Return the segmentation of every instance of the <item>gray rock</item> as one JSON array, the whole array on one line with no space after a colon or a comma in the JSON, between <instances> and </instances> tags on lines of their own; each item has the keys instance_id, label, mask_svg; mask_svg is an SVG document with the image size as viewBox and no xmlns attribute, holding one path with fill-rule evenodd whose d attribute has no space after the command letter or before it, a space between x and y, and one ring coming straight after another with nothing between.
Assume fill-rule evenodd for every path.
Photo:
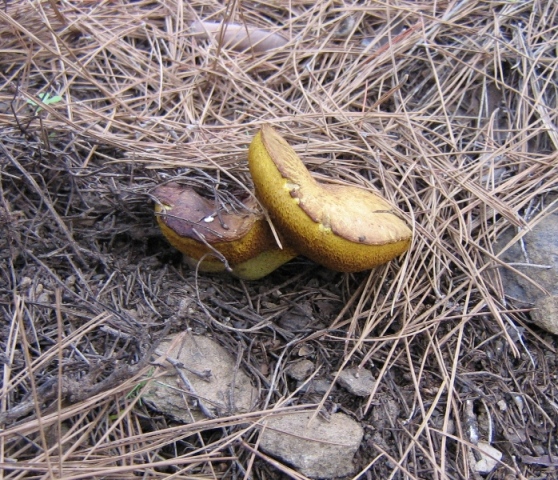
<instances>
[{"instance_id":1,"label":"gray rock","mask_svg":"<svg viewBox=\"0 0 558 480\"><path fill-rule=\"evenodd\" d=\"M289 414L268 418L261 436L260 447L264 452L277 457L293 466L303 474L311 478L332 478L351 474L354 470L353 458L362 440L363 430L361 426L348 416L342 413L336 413L331 416L329 422L317 417L310 422L313 413L302 412L302 413Z\"/></svg>"},{"instance_id":2,"label":"gray rock","mask_svg":"<svg viewBox=\"0 0 558 480\"><path fill-rule=\"evenodd\" d=\"M297 382L297 388L301 388L300 392L303 393L323 395L329 391L334 392L336 389L334 385L332 388L332 382L324 378L318 378L313 379L309 382L305 384L305 380L301 380Z\"/></svg>"},{"instance_id":3,"label":"gray rock","mask_svg":"<svg viewBox=\"0 0 558 480\"><path fill-rule=\"evenodd\" d=\"M208 337L181 333L167 338L159 345L157 352L160 356L159 360L167 369L162 375L156 375L150 382L142 398L155 409L185 423L191 423L211 416L216 417L249 411L257 398L257 391L251 384L249 377L243 372L235 368L236 361L224 348ZM164 355L170 356L170 361L180 363L179 369L183 378L179 377L175 368L164 359ZM184 378L190 385L185 385Z\"/></svg>"},{"instance_id":4,"label":"gray rock","mask_svg":"<svg viewBox=\"0 0 558 480\"><path fill-rule=\"evenodd\" d=\"M531 312L531 318L535 324L553 334L558 335L558 295L554 295L550 296L542 297L535 301L535 307Z\"/></svg>"},{"instance_id":5,"label":"gray rock","mask_svg":"<svg viewBox=\"0 0 558 480\"><path fill-rule=\"evenodd\" d=\"M303 359L292 364L288 366L286 373L290 377L297 380L303 380L309 377L314 370L314 364L311 360Z\"/></svg>"},{"instance_id":6,"label":"gray rock","mask_svg":"<svg viewBox=\"0 0 558 480\"><path fill-rule=\"evenodd\" d=\"M341 386L345 388L351 393L357 396L362 396L362 397L370 395L375 386L375 380L372 374L369 370L363 369L351 368L343 371L339 374L338 381Z\"/></svg>"},{"instance_id":7,"label":"gray rock","mask_svg":"<svg viewBox=\"0 0 558 480\"><path fill-rule=\"evenodd\" d=\"M538 299L548 294L558 295L558 213L552 213L537 224L532 230L523 236L523 250L521 242L517 242L506 251L500 254L500 258L520 272L531 279L548 292L543 291L528 280L507 269L503 268L501 270L505 293L525 304L531 305ZM514 229L509 229L501 235L495 249L498 253L515 235Z\"/></svg>"}]
</instances>

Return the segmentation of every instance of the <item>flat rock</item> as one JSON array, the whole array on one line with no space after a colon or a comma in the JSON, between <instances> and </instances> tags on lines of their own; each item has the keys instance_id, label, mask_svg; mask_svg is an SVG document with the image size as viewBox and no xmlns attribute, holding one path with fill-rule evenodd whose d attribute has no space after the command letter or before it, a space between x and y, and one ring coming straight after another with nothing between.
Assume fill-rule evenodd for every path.
<instances>
[{"instance_id":1,"label":"flat rock","mask_svg":"<svg viewBox=\"0 0 558 480\"><path fill-rule=\"evenodd\" d=\"M527 305L531 305L538 299L549 294L558 296L558 213L552 213L547 216L523 236L523 249L521 242L517 242L504 252L499 255L501 259L532 280L546 291L541 290L530 281L505 268L501 268L502 280L506 294ZM512 229L508 229L501 236L495 247L497 252L502 250L514 237L516 232Z\"/></svg>"},{"instance_id":2,"label":"flat rock","mask_svg":"<svg viewBox=\"0 0 558 480\"><path fill-rule=\"evenodd\" d=\"M235 368L235 359L222 347L210 338L203 336L194 336L190 334L180 333L163 339L157 350L160 364L165 367L165 373L151 380L142 398L156 410L168 415L181 422L188 423L207 418L207 414L202 413L202 409L211 416L217 417L250 411L257 398L257 391L251 384L249 377L243 372ZM191 386L186 386L183 380L178 376L175 368L165 359L165 355L180 363L179 369Z\"/></svg>"},{"instance_id":3,"label":"flat rock","mask_svg":"<svg viewBox=\"0 0 558 480\"><path fill-rule=\"evenodd\" d=\"M370 371L365 369L350 368L342 371L338 377L339 384L353 394L357 396L368 396L373 391L376 382L375 379Z\"/></svg>"},{"instance_id":4,"label":"flat rock","mask_svg":"<svg viewBox=\"0 0 558 480\"><path fill-rule=\"evenodd\" d=\"M343 413L332 414L328 422L319 417L310 421L314 412L303 412L301 413L279 415L266 420L265 428L262 432L260 442L260 448L265 452L281 459L295 468L301 473L311 478L331 478L349 475L354 471L353 458L363 438L363 429L358 423Z\"/></svg>"},{"instance_id":5,"label":"flat rock","mask_svg":"<svg viewBox=\"0 0 558 480\"><path fill-rule=\"evenodd\" d=\"M533 322L538 326L555 335L558 335L558 295L550 295L552 296L541 297L535 301L534 309L530 312Z\"/></svg>"}]
</instances>

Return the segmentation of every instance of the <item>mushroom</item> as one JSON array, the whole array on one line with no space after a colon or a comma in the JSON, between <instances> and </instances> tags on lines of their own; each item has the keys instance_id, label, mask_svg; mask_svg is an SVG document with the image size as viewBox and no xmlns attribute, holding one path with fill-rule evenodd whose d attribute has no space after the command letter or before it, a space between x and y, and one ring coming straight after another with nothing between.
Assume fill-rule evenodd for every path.
<instances>
[{"instance_id":1,"label":"mushroom","mask_svg":"<svg viewBox=\"0 0 558 480\"><path fill-rule=\"evenodd\" d=\"M253 280L263 277L297 255L293 249L287 246L280 248L277 244L269 226L261 212L257 212L257 202L251 197L244 204L244 212L217 212L214 203L196 193L193 189L173 183L157 187L153 192L156 202L155 209L160 229L171 244L185 255L186 261L192 266L199 265L199 270L207 272L220 272L226 270L227 264L234 275L242 279Z\"/></svg>"},{"instance_id":2,"label":"mushroom","mask_svg":"<svg viewBox=\"0 0 558 480\"><path fill-rule=\"evenodd\" d=\"M409 248L413 232L388 202L376 194L358 187L320 183L314 179L291 146L270 125L264 125L252 141L249 150L249 167L254 183L257 197L267 210L277 229L297 251L318 263L336 271L353 272L367 270L385 263L402 254Z\"/></svg>"}]
</instances>

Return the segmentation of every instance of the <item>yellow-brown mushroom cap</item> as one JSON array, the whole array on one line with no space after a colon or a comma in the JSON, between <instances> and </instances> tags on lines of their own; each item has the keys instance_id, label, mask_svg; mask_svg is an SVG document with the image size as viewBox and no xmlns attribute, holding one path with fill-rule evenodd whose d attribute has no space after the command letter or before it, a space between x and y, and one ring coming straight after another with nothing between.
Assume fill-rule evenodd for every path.
<instances>
[{"instance_id":1,"label":"yellow-brown mushroom cap","mask_svg":"<svg viewBox=\"0 0 558 480\"><path fill-rule=\"evenodd\" d=\"M331 269L348 272L366 270L387 262L406 251L410 244L412 232L405 222L394 213L394 209L383 199L374 193L356 187L321 184L312 177L292 147L270 126L263 126L250 145L249 156L250 171L255 185L257 197L268 210L278 229L300 253Z\"/></svg>"},{"instance_id":2,"label":"yellow-brown mushroom cap","mask_svg":"<svg viewBox=\"0 0 558 480\"><path fill-rule=\"evenodd\" d=\"M202 271L220 272L226 268L216 252L220 253L227 261L235 274L241 278L252 280L266 275L298 254L291 247L279 248L268 225L254 200L249 197L239 211L222 211L217 208L215 203L199 195L192 189L176 184L168 184L156 188L152 193L157 201L155 208L158 222L162 232L172 245L184 254L190 264L194 265L203 257L200 267Z\"/></svg>"}]
</instances>

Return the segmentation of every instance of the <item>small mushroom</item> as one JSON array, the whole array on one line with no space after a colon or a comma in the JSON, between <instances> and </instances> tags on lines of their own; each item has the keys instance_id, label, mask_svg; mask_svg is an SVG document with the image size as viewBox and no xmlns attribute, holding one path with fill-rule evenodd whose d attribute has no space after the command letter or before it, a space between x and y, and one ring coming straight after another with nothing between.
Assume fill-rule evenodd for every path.
<instances>
[{"instance_id":1,"label":"small mushroom","mask_svg":"<svg viewBox=\"0 0 558 480\"><path fill-rule=\"evenodd\" d=\"M410 246L412 231L388 202L376 194L357 187L319 183L311 175L292 147L270 126L264 125L249 147L249 167L255 186L257 197L267 210L278 230L298 252L335 271L352 272L367 270L387 262L405 252Z\"/></svg>"},{"instance_id":2,"label":"small mushroom","mask_svg":"<svg viewBox=\"0 0 558 480\"><path fill-rule=\"evenodd\" d=\"M155 210L161 231L172 245L184 254L188 263L194 267L199 264L199 270L207 272L220 272L226 270L226 262L235 276L248 280L253 280L261 278L296 256L296 252L290 247L279 248L269 226L261 213L257 211L257 205L254 199L250 198L244 203L245 208L244 212L217 212L214 203L196 193L193 189L176 184L168 184L157 187L153 192L156 201Z\"/></svg>"}]
</instances>

